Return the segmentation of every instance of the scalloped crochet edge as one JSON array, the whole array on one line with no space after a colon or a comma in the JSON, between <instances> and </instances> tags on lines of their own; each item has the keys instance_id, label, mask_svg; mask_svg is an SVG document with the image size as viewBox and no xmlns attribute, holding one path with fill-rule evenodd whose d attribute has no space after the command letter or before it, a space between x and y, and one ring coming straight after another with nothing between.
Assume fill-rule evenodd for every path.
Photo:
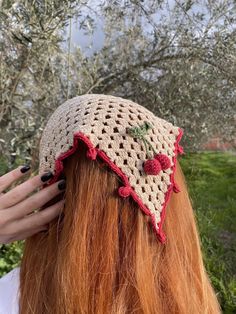
<instances>
[{"instance_id":1,"label":"scalloped crochet edge","mask_svg":"<svg viewBox=\"0 0 236 314\"><path fill-rule=\"evenodd\" d=\"M166 213L166 207L171 195L173 190L177 193L179 191L176 184L174 180L175 171L176 167L176 159L178 154L183 154L183 148L179 144L183 134L183 130L178 127L179 133L176 139L174 153L172 160L174 165L173 167L173 171L170 177L171 182L165 195L165 200L160 216L160 222L157 224L159 228L156 228L155 215L151 213L147 206L145 206L132 187L130 186L128 178L117 165L112 162L105 152L95 147L87 136L83 133L79 131L74 133L73 142L73 146L67 152L63 153L57 158L55 162L54 177L49 181L42 186L43 188L52 184L56 182L64 167L63 164L63 160L74 153L77 149L78 141L81 140L87 145L88 149L96 150L97 155L104 160L107 165L122 179L124 183L124 187L130 187L130 195L133 199L139 206L143 212L147 215L151 217L151 221L155 232L157 237L161 243L165 243L166 237L162 229ZM92 158L93 160L96 158Z\"/></svg>"},{"instance_id":2,"label":"scalloped crochet edge","mask_svg":"<svg viewBox=\"0 0 236 314\"><path fill-rule=\"evenodd\" d=\"M161 239L159 240L163 243L167 242L166 241L166 236L163 231L162 229L166 214L166 208L173 191L176 192L180 192L180 189L179 189L175 180L176 162L178 153L179 154L184 154L184 152L183 147L179 145L179 143L183 135L183 131L180 127L179 129L178 127L179 133L176 139L175 146L174 155L172 159L174 165L173 167L173 171L170 178L171 183L169 186L167 191L165 195L165 200L161 213L161 217L160 221L158 225L159 230L154 230L158 232L157 236Z\"/></svg>"}]
</instances>

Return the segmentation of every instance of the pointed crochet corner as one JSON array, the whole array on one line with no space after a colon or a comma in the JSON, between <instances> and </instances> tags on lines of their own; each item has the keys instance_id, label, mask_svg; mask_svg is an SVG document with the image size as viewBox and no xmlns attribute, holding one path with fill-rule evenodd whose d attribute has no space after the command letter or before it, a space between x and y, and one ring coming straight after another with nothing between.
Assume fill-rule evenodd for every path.
<instances>
[{"instance_id":1,"label":"pointed crochet corner","mask_svg":"<svg viewBox=\"0 0 236 314\"><path fill-rule=\"evenodd\" d=\"M178 154L184 154L183 147L179 145L179 143L183 135L183 131L180 127L179 129L178 127L179 133L176 139L175 146L174 155L172 160L174 165L173 167L173 171L170 178L171 184L170 184L165 196L165 201L161 214L161 219L159 223L158 224L158 228L155 228L155 233L156 231L157 236L161 243L166 243L166 236L163 231L163 224L165 219L166 213L166 208L170 198L172 194L172 192L176 192L176 193L180 192L180 189L174 180L175 176L176 167L177 159Z\"/></svg>"}]
</instances>

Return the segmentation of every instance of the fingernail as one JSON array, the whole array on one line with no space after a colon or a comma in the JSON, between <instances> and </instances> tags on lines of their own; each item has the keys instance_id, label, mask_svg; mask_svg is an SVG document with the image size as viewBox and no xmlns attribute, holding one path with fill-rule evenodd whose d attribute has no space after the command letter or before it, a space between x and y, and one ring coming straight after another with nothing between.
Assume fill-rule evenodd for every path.
<instances>
[{"instance_id":1,"label":"fingernail","mask_svg":"<svg viewBox=\"0 0 236 314\"><path fill-rule=\"evenodd\" d=\"M41 176L41 181L45 182L46 181L52 178L53 176L52 172L50 171L48 172L47 172Z\"/></svg>"},{"instance_id":2,"label":"fingernail","mask_svg":"<svg viewBox=\"0 0 236 314\"><path fill-rule=\"evenodd\" d=\"M28 165L26 165L24 166L19 170L23 173L24 173L28 171L31 167Z\"/></svg>"},{"instance_id":3,"label":"fingernail","mask_svg":"<svg viewBox=\"0 0 236 314\"><path fill-rule=\"evenodd\" d=\"M60 190L64 190L66 187L66 182L67 181L63 180L59 182L58 185L58 189Z\"/></svg>"}]
</instances>

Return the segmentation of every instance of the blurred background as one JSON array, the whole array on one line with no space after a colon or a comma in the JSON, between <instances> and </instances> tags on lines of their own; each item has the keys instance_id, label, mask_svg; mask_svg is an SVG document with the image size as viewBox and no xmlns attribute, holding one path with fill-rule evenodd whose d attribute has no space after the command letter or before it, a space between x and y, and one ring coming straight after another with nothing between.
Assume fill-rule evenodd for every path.
<instances>
[{"instance_id":1,"label":"blurred background","mask_svg":"<svg viewBox=\"0 0 236 314\"><path fill-rule=\"evenodd\" d=\"M224 313L236 313L236 139L236 2L232 0L199 1L163 0L116 0L90 1L54 0L16 1L0 0L0 176L21 164L30 163L33 168L33 175L37 174L38 160L38 145L43 128L51 113L68 98L87 93L110 94L130 99L146 107L157 115L181 127L185 131L181 142L187 154L180 156L180 162L186 177L198 224L206 268L214 285ZM8 272L20 262L24 242L20 241L7 245L0 245L0 276Z\"/></svg>"}]
</instances>

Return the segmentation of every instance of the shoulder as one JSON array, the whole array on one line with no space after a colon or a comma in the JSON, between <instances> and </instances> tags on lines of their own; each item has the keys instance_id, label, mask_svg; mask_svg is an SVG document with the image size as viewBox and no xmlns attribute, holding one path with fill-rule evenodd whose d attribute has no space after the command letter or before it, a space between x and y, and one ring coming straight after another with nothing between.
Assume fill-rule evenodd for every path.
<instances>
[{"instance_id":1,"label":"shoulder","mask_svg":"<svg viewBox=\"0 0 236 314\"><path fill-rule=\"evenodd\" d=\"M8 273L1 278L0 279L0 313L3 314L18 314L18 299L19 279L19 274L20 268L16 267Z\"/></svg>"}]
</instances>

